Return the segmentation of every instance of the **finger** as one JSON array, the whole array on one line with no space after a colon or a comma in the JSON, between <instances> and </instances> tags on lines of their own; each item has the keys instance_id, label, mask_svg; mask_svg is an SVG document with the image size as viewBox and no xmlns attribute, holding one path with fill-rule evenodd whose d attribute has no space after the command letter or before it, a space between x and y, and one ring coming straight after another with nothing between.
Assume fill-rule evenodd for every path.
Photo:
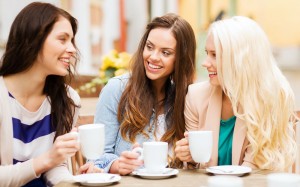
<instances>
[{"instance_id":1,"label":"finger","mask_svg":"<svg viewBox=\"0 0 300 187\"><path fill-rule=\"evenodd\" d=\"M96 173L104 173L104 170L99 168L95 166L94 165L93 172Z\"/></svg>"},{"instance_id":2,"label":"finger","mask_svg":"<svg viewBox=\"0 0 300 187\"><path fill-rule=\"evenodd\" d=\"M120 175L126 175L130 174L133 170L124 169L120 168L119 171Z\"/></svg>"},{"instance_id":3,"label":"finger","mask_svg":"<svg viewBox=\"0 0 300 187\"><path fill-rule=\"evenodd\" d=\"M188 156L187 156L179 158L182 162L189 162L193 161L192 157L190 155Z\"/></svg>"},{"instance_id":4,"label":"finger","mask_svg":"<svg viewBox=\"0 0 300 187\"><path fill-rule=\"evenodd\" d=\"M80 145L78 141L76 140L60 140L62 141L58 141L54 143L54 147L58 149L71 148L73 148L78 150L80 149Z\"/></svg>"},{"instance_id":5,"label":"finger","mask_svg":"<svg viewBox=\"0 0 300 187\"><path fill-rule=\"evenodd\" d=\"M127 162L128 163L122 162L120 160L119 165L119 171L123 171L123 174L125 170L126 172L124 173L128 174L126 173L131 173L133 171L137 168L141 166L140 165L132 164L131 164Z\"/></svg>"},{"instance_id":6,"label":"finger","mask_svg":"<svg viewBox=\"0 0 300 187\"><path fill-rule=\"evenodd\" d=\"M56 156L67 158L75 155L75 153L79 150L75 148L61 148L59 149L55 149L51 152L54 152Z\"/></svg>"},{"instance_id":7,"label":"finger","mask_svg":"<svg viewBox=\"0 0 300 187\"><path fill-rule=\"evenodd\" d=\"M78 132L78 127L73 127L71 131L72 132Z\"/></svg>"},{"instance_id":8,"label":"finger","mask_svg":"<svg viewBox=\"0 0 300 187\"><path fill-rule=\"evenodd\" d=\"M71 132L60 136L55 140L58 141L64 141L73 140L77 140L78 138L78 133L76 132Z\"/></svg>"},{"instance_id":9,"label":"finger","mask_svg":"<svg viewBox=\"0 0 300 187\"><path fill-rule=\"evenodd\" d=\"M176 142L176 147L179 146L184 146L188 145L188 139L184 138Z\"/></svg>"},{"instance_id":10,"label":"finger","mask_svg":"<svg viewBox=\"0 0 300 187\"><path fill-rule=\"evenodd\" d=\"M186 139L187 137L188 139L188 131L185 131L184 135Z\"/></svg>"},{"instance_id":11,"label":"finger","mask_svg":"<svg viewBox=\"0 0 300 187\"><path fill-rule=\"evenodd\" d=\"M121 153L121 156L127 159L136 159L140 156L139 153L134 152L130 151L125 151Z\"/></svg>"},{"instance_id":12,"label":"finger","mask_svg":"<svg viewBox=\"0 0 300 187\"><path fill-rule=\"evenodd\" d=\"M87 172L88 173L94 173L94 165L92 164L90 164L88 169Z\"/></svg>"},{"instance_id":13,"label":"finger","mask_svg":"<svg viewBox=\"0 0 300 187\"><path fill-rule=\"evenodd\" d=\"M143 165L143 161L142 160L134 159L129 159L123 156L122 155L119 159L119 170L120 168L129 170L133 171L134 170L142 165Z\"/></svg>"},{"instance_id":14,"label":"finger","mask_svg":"<svg viewBox=\"0 0 300 187\"><path fill-rule=\"evenodd\" d=\"M140 144L137 142L135 142L132 147L132 149L137 148L135 147L140 147Z\"/></svg>"},{"instance_id":15,"label":"finger","mask_svg":"<svg viewBox=\"0 0 300 187\"><path fill-rule=\"evenodd\" d=\"M89 165L88 163L87 163L83 165L79 168L78 173L81 174L82 174L86 173L87 169L88 171Z\"/></svg>"}]
</instances>

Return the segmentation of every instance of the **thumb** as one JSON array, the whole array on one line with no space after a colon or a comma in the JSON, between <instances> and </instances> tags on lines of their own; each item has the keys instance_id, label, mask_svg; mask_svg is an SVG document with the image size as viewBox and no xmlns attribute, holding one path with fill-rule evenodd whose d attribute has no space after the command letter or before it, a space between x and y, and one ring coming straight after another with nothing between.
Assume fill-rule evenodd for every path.
<instances>
[{"instance_id":1,"label":"thumb","mask_svg":"<svg viewBox=\"0 0 300 187\"><path fill-rule=\"evenodd\" d=\"M78 132L78 128L77 127L73 127L71 130L71 132Z\"/></svg>"},{"instance_id":2,"label":"thumb","mask_svg":"<svg viewBox=\"0 0 300 187\"><path fill-rule=\"evenodd\" d=\"M137 142L135 142L132 148L133 149L137 147L140 147L140 144Z\"/></svg>"},{"instance_id":3,"label":"thumb","mask_svg":"<svg viewBox=\"0 0 300 187\"><path fill-rule=\"evenodd\" d=\"M188 139L188 131L185 131L184 135L186 139L187 137Z\"/></svg>"}]
</instances>

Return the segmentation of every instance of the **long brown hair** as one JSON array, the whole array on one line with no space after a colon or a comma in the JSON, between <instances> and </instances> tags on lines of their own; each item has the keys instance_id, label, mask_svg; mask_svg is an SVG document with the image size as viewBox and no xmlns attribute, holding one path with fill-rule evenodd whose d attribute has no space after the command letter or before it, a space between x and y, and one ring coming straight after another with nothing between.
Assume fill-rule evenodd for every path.
<instances>
[{"instance_id":1,"label":"long brown hair","mask_svg":"<svg viewBox=\"0 0 300 187\"><path fill-rule=\"evenodd\" d=\"M53 26L61 16L67 19L70 23L75 37L77 30L77 20L67 12L49 3L43 3L35 2L26 6L16 17L11 27L7 44L6 49L1 61L0 72L1 77L15 74L26 71L32 67L40 52L47 37L52 30ZM51 120L52 128L56 130L55 138L58 136L70 131L72 127L75 107L77 107L73 101L68 95L66 81L67 83L67 78L55 75L49 75L46 79L45 86L43 92L50 98L51 108ZM72 71L69 71L68 82L73 76ZM75 45L75 39L73 38L72 42L75 48L77 49Z\"/></svg>"},{"instance_id":2,"label":"long brown hair","mask_svg":"<svg viewBox=\"0 0 300 187\"><path fill-rule=\"evenodd\" d=\"M144 129L149 123L153 111L156 107L156 99L151 84L151 80L146 76L143 56L143 52L148 36L151 30L157 28L166 28L171 30L177 42L176 47L176 56L174 70L170 78L165 84L165 91L166 95L162 105L165 106L167 130L161 139L161 141L165 141L173 145L184 136L185 127L184 112L185 97L186 95L188 86L193 82L195 70L195 60L196 42L194 33L192 28L188 22L175 14L167 14L163 16L154 18L147 26L144 34L141 40L137 51L131 61L131 76L121 98L118 108L118 119L121 124L120 128L122 136L126 141L134 142L137 134L142 134L148 137ZM173 167L175 166L180 167L181 163L179 161L175 161L175 156L171 161L170 166Z\"/></svg>"}]
</instances>

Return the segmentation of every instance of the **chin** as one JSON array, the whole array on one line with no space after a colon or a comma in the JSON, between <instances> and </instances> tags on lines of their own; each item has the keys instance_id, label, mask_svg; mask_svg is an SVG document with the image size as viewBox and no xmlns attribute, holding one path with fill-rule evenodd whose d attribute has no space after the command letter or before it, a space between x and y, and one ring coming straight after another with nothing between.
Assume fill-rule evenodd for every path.
<instances>
[{"instance_id":1,"label":"chin","mask_svg":"<svg viewBox=\"0 0 300 187\"><path fill-rule=\"evenodd\" d=\"M220 86L219 82L212 80L209 81L211 85L216 86Z\"/></svg>"},{"instance_id":2,"label":"chin","mask_svg":"<svg viewBox=\"0 0 300 187\"><path fill-rule=\"evenodd\" d=\"M55 75L61 76L65 76L69 75L69 71L63 71L65 72L60 72Z\"/></svg>"}]
</instances>

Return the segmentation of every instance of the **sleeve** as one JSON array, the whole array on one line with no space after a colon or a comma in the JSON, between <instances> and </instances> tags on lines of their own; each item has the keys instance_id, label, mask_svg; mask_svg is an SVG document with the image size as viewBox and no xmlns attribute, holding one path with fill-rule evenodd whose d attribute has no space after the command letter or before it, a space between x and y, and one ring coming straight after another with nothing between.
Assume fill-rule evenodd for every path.
<instances>
[{"instance_id":1,"label":"sleeve","mask_svg":"<svg viewBox=\"0 0 300 187\"><path fill-rule=\"evenodd\" d=\"M198 129L199 119L198 112L196 106L194 101L193 103L193 99L191 86L189 86L188 92L186 96L185 106L184 113L185 118L186 128L188 131L192 130L196 130Z\"/></svg>"},{"instance_id":2,"label":"sleeve","mask_svg":"<svg viewBox=\"0 0 300 187\"><path fill-rule=\"evenodd\" d=\"M1 152L1 145L2 145L2 147L4 142L0 142L0 153L1 153L0 158L0 186L21 186L38 177L34 171L32 159L29 160L22 163L18 163L14 165L4 165L1 156L2 155L6 156L7 154ZM5 87L0 87L0 137L0 141L5 141L6 139L2 135L6 132L2 132L3 128L2 125L3 121L7 120L2 113L6 107L5 108L6 103L1 100L6 97L4 97L3 89L1 89ZM10 141L6 141L4 146L12 146ZM0 84L4 83L3 82L2 78L1 76Z\"/></svg>"},{"instance_id":3,"label":"sleeve","mask_svg":"<svg viewBox=\"0 0 300 187\"><path fill-rule=\"evenodd\" d=\"M69 171L66 163L64 163L60 165L54 168L53 168L45 173L44 175L45 181L46 179L47 186L52 186L57 184L62 181L74 181L73 176Z\"/></svg>"},{"instance_id":4,"label":"sleeve","mask_svg":"<svg viewBox=\"0 0 300 187\"><path fill-rule=\"evenodd\" d=\"M68 169L67 164L66 162L62 164L53 168L45 173L44 176L48 186L52 186L62 181L68 181L73 180L73 177L69 170ZM75 107L74 117L73 118L73 122L72 126L74 127L76 124L79 114L80 102L80 97L76 91L72 88L69 85L68 87L68 93L70 98L74 101L75 105L79 106L79 107Z\"/></svg>"},{"instance_id":5,"label":"sleeve","mask_svg":"<svg viewBox=\"0 0 300 187\"><path fill-rule=\"evenodd\" d=\"M94 161L94 164L100 168L104 169L105 172L108 172L113 161L114 161L119 157L115 154L115 148L118 134L120 125L117 118L118 106L122 93L124 89L125 85L124 79L116 78L112 78L102 90L99 97L96 107L95 119L94 123L101 123L105 125L105 143L104 154L98 159Z\"/></svg>"},{"instance_id":6,"label":"sleeve","mask_svg":"<svg viewBox=\"0 0 300 187\"><path fill-rule=\"evenodd\" d=\"M1 165L0 168L0 186L22 186L29 182L30 181L40 176L36 176L33 166L33 164L32 159L22 163L18 163L14 165L4 165L6 166Z\"/></svg>"},{"instance_id":7,"label":"sleeve","mask_svg":"<svg viewBox=\"0 0 300 187\"><path fill-rule=\"evenodd\" d=\"M258 169L257 165L253 162L253 158L251 152L252 154L252 150L251 145L250 147L248 140L247 143L248 145L245 151L245 155L244 156L242 165L245 166L247 166L253 169Z\"/></svg>"}]
</instances>

